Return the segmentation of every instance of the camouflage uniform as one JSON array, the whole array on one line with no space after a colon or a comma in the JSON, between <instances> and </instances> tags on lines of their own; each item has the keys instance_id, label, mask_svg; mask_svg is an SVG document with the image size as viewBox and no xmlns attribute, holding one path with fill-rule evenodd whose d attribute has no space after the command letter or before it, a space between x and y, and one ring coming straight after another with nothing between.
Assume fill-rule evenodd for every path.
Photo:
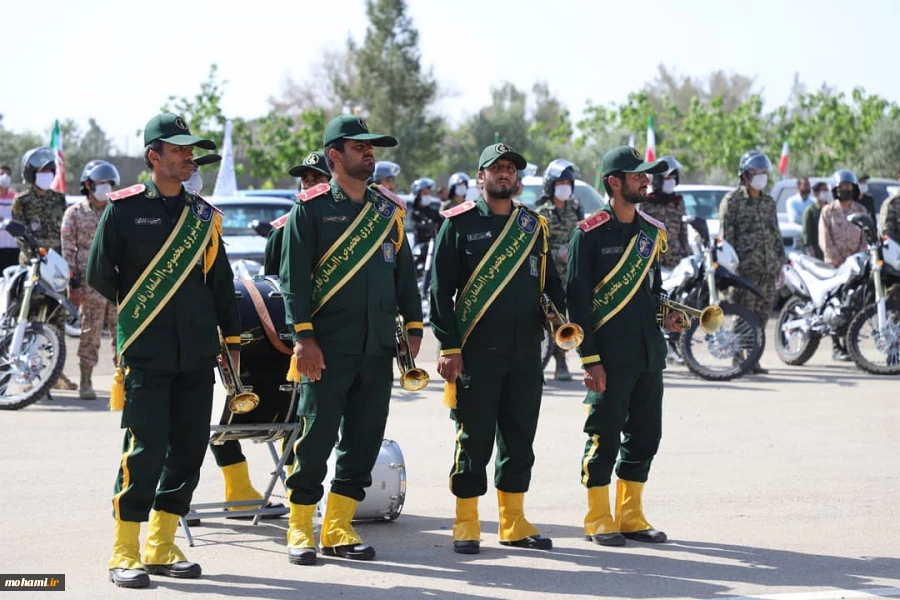
<instances>
[{"instance_id":1,"label":"camouflage uniform","mask_svg":"<svg viewBox=\"0 0 900 600\"><path fill-rule=\"evenodd\" d=\"M758 198L752 198L745 186L741 186L724 197L720 205L720 233L734 248L740 260L739 273L756 285L764 296L760 298L748 290L732 288L731 301L748 309L757 315L764 328L772 309L776 291L776 277L781 266L787 262L777 218L775 200L765 192L761 192Z\"/></svg>"},{"instance_id":2,"label":"camouflage uniform","mask_svg":"<svg viewBox=\"0 0 900 600\"><path fill-rule=\"evenodd\" d=\"M880 210L879 221L879 225L881 233L888 236L896 242L900 244L900 194L895 194L884 201ZM888 289L888 297L895 300L900 300L900 284L895 284Z\"/></svg>"},{"instance_id":3,"label":"camouflage uniform","mask_svg":"<svg viewBox=\"0 0 900 600\"><path fill-rule=\"evenodd\" d=\"M853 214L867 214L866 208L857 202L852 201L847 208L842 207L839 200L835 200L829 204L823 207L820 216L818 232L819 240L819 245L822 249L825 262L834 267L840 266L846 258L855 253L867 249L865 237L861 229L847 221L847 217Z\"/></svg>"},{"instance_id":4,"label":"camouflage uniform","mask_svg":"<svg viewBox=\"0 0 900 600\"><path fill-rule=\"evenodd\" d=\"M687 225L681 220L686 213L683 197L679 194L649 194L641 204L640 209L666 226L668 251L660 256L661 267L673 268L684 258L689 254L689 249L687 235Z\"/></svg>"},{"instance_id":5,"label":"camouflage uniform","mask_svg":"<svg viewBox=\"0 0 900 600\"><path fill-rule=\"evenodd\" d=\"M97 363L104 322L109 328L113 351L115 356L115 337L117 317L116 306L86 284L85 275L89 253L103 208L98 209L93 207L89 199L85 198L68 208L64 215L61 228L62 254L75 278L80 279L83 292L81 311L82 333L79 342L78 353L82 369L94 367Z\"/></svg>"}]
</instances>

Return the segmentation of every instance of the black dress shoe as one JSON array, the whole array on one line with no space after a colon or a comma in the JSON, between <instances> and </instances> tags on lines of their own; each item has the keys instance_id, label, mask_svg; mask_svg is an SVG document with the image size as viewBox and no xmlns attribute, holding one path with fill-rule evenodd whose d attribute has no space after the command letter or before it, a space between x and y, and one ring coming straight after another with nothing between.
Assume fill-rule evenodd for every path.
<instances>
[{"instance_id":1,"label":"black dress shoe","mask_svg":"<svg viewBox=\"0 0 900 600\"><path fill-rule=\"evenodd\" d=\"M277 519L289 513L289 509L281 503L275 504L269 503L264 507L267 509L280 509L283 511L279 513L264 514L259 517L264 520ZM238 520L250 520L255 519L253 515L245 515L241 516L232 516L226 517L227 519ZM236 508L233 510L241 510L240 508Z\"/></svg>"},{"instance_id":2,"label":"black dress shoe","mask_svg":"<svg viewBox=\"0 0 900 600\"><path fill-rule=\"evenodd\" d=\"M769 370L762 367L758 363L751 368L751 374L765 375L769 374Z\"/></svg>"},{"instance_id":3,"label":"black dress shoe","mask_svg":"<svg viewBox=\"0 0 900 600\"><path fill-rule=\"evenodd\" d=\"M480 554L480 541L466 540L464 541L454 541L453 544L454 552L462 554Z\"/></svg>"},{"instance_id":4,"label":"black dress shoe","mask_svg":"<svg viewBox=\"0 0 900 600\"><path fill-rule=\"evenodd\" d=\"M635 532L624 532L622 534L625 538L644 543L663 543L667 541L667 536L664 532L651 528L651 529Z\"/></svg>"},{"instance_id":5,"label":"black dress shoe","mask_svg":"<svg viewBox=\"0 0 900 600\"><path fill-rule=\"evenodd\" d=\"M624 546L626 542L625 538L621 533L615 532L617 533L602 533L590 535L586 535L585 539L599 545L606 546Z\"/></svg>"},{"instance_id":6,"label":"black dress shoe","mask_svg":"<svg viewBox=\"0 0 900 600\"><path fill-rule=\"evenodd\" d=\"M109 578L117 587L130 588L145 588L149 586L150 578L144 570L137 569L109 568Z\"/></svg>"},{"instance_id":7,"label":"black dress shoe","mask_svg":"<svg viewBox=\"0 0 900 600\"><path fill-rule=\"evenodd\" d=\"M145 564L144 566L147 573L155 575L161 575L169 577L189 579L200 578L202 571L199 564L186 561L180 561L167 565L155 565Z\"/></svg>"},{"instance_id":8,"label":"black dress shoe","mask_svg":"<svg viewBox=\"0 0 900 600\"><path fill-rule=\"evenodd\" d=\"M324 555L341 557L356 560L371 560L375 558L376 553L373 547L363 544L350 544L331 547L323 547L322 552Z\"/></svg>"},{"instance_id":9,"label":"black dress shoe","mask_svg":"<svg viewBox=\"0 0 900 600\"><path fill-rule=\"evenodd\" d=\"M843 362L850 362L851 358L848 352L841 348L834 348L833 353L833 360Z\"/></svg>"},{"instance_id":10,"label":"black dress shoe","mask_svg":"<svg viewBox=\"0 0 900 600\"><path fill-rule=\"evenodd\" d=\"M316 561L316 552L315 548L306 547L302 548L288 548L289 563L297 565L313 565Z\"/></svg>"},{"instance_id":11,"label":"black dress shoe","mask_svg":"<svg viewBox=\"0 0 900 600\"><path fill-rule=\"evenodd\" d=\"M552 549L552 539L550 538L539 535L532 535L517 541L500 541L500 545L522 548L548 550Z\"/></svg>"}]
</instances>

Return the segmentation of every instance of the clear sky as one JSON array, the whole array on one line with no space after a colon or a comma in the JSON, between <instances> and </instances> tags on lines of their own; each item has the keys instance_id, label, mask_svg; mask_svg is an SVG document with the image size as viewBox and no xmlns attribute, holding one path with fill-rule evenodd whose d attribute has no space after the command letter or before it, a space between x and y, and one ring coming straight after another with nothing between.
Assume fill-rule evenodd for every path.
<instances>
[{"instance_id":1,"label":"clear sky","mask_svg":"<svg viewBox=\"0 0 900 600\"><path fill-rule=\"evenodd\" d=\"M813 89L825 81L845 92L857 86L900 103L900 75L896 67L900 26L900 0L566 0L408 0L411 15L420 32L423 64L430 67L447 92L438 109L454 123L488 103L490 87L507 80L527 90L539 78L579 116L588 98L596 103L618 102L655 76L660 62L682 74L703 75L718 69L754 76L769 106L786 101L795 72ZM286 76L304 80L324 49L341 47L348 34L361 41L366 25L363 0L255 0L248 2L213 0L154 0L140 3L123 0L45 0L40 3L10 0L0 7L0 111L9 130L44 132L55 119L73 118L83 125L93 116L121 150L135 154L142 141L134 135L170 96L195 95L214 61L228 82L222 107L230 116L255 117L268 111L268 97L279 94Z\"/></svg>"}]
</instances>

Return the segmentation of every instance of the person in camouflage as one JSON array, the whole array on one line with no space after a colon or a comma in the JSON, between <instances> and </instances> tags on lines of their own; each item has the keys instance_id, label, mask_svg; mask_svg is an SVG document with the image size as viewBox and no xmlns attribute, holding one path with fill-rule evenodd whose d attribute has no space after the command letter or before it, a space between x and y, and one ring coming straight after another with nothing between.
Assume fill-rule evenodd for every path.
<instances>
[{"instance_id":1,"label":"person in camouflage","mask_svg":"<svg viewBox=\"0 0 900 600\"><path fill-rule=\"evenodd\" d=\"M583 211L574 196L575 174L576 166L568 160L556 159L549 163L543 175L543 193L536 204L537 213L549 221L549 243L551 255L555 258L557 272L563 274L567 272L568 264L568 247L571 234L578 222L584 218ZM556 365L555 379L559 381L571 381L572 377L567 367L565 351L554 344L553 353Z\"/></svg>"},{"instance_id":2,"label":"person in camouflage","mask_svg":"<svg viewBox=\"0 0 900 600\"><path fill-rule=\"evenodd\" d=\"M442 203L441 207L441 211L446 211L465 202L467 197L468 187L470 180L469 176L463 172L456 172L449 177L447 186L448 190L448 195L447 200Z\"/></svg>"},{"instance_id":3,"label":"person in camouflage","mask_svg":"<svg viewBox=\"0 0 900 600\"><path fill-rule=\"evenodd\" d=\"M881 234L887 236L896 242L900 244L900 192L891 196L884 201L881 207L879 215L879 225ZM893 284L887 291L889 299L893 299L900 300L900 284Z\"/></svg>"},{"instance_id":4,"label":"person in camouflage","mask_svg":"<svg viewBox=\"0 0 900 600\"><path fill-rule=\"evenodd\" d=\"M66 207L65 194L50 189L55 178L56 168L56 151L48 147L40 147L27 151L22 160L22 180L30 186L14 198L11 209L12 220L23 223L39 246L61 253L61 235L60 228ZM65 335L66 310L59 308L49 322L59 331L60 335ZM62 372L52 389L74 390L78 387ZM19 262L24 265L28 264L27 248L24 241L19 240Z\"/></svg>"},{"instance_id":5,"label":"person in camouflage","mask_svg":"<svg viewBox=\"0 0 900 600\"><path fill-rule=\"evenodd\" d=\"M108 202L108 194L118 187L120 180L118 170L111 164L102 160L91 160L84 168L81 175L81 192L85 198L69 207L64 214L61 227L62 256L68 263L71 273L68 296L74 306L80 306L82 330L78 347L80 370L79 397L86 400L95 399L96 393L92 385L92 371L98 361L102 330L105 323L109 329L115 365L116 342L117 306L88 286L84 285L88 256L101 216Z\"/></svg>"},{"instance_id":6,"label":"person in camouflage","mask_svg":"<svg viewBox=\"0 0 900 600\"><path fill-rule=\"evenodd\" d=\"M867 214L866 208L856 200L859 196L859 188L855 174L847 170L842 170L834 173L831 184L831 196L835 200L821 209L818 232L819 243L824 255L824 261L837 269L850 255L868 249L863 231L846 220L851 214Z\"/></svg>"},{"instance_id":7,"label":"person in camouflage","mask_svg":"<svg viewBox=\"0 0 900 600\"><path fill-rule=\"evenodd\" d=\"M774 302L777 278L781 267L787 262L777 218L775 200L765 192L771 163L766 155L757 151L749 151L741 157L738 171L740 186L723 198L719 209L721 235L735 248L740 260L740 274L755 284L763 293L762 299L746 289L732 288L731 301L752 311L760 320L761 325L765 327ZM767 374L758 362L751 370L756 374Z\"/></svg>"},{"instance_id":8,"label":"person in camouflage","mask_svg":"<svg viewBox=\"0 0 900 600\"><path fill-rule=\"evenodd\" d=\"M675 187L680 181L680 175L683 168L679 162L672 156L664 156L660 159L665 161L668 166L666 171L653 175L651 180L652 191L640 205L640 210L666 225L668 249L665 253L660 255L660 262L662 267L671 269L689 254L687 234L687 226L682 220L686 213L683 197L675 192Z\"/></svg>"}]
</instances>

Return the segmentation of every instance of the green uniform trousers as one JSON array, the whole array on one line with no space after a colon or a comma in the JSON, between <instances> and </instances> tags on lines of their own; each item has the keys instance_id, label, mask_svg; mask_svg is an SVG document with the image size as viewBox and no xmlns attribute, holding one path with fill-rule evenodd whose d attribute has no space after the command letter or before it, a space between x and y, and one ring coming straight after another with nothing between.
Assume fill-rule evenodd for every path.
<instances>
[{"instance_id":1,"label":"green uniform trousers","mask_svg":"<svg viewBox=\"0 0 900 600\"><path fill-rule=\"evenodd\" d=\"M197 485L208 442L214 383L213 363L207 368L184 372L169 373L131 367L125 381L125 403L121 425L126 430L121 463L115 485L114 515L121 520L138 522L147 521L151 508L182 516L188 513L193 492Z\"/></svg>"},{"instance_id":2,"label":"green uniform trousers","mask_svg":"<svg viewBox=\"0 0 900 600\"><path fill-rule=\"evenodd\" d=\"M328 354L325 359L326 367L319 382L312 382L303 377L298 413L301 424L301 436L294 446L295 470L286 482L292 503L306 505L316 504L324 494L323 482L327 473L327 462L340 433L334 477L331 482L331 489L333 493L361 501L365 498L365 490L372 482L371 475L382 444L389 408L393 376L392 357Z\"/></svg>"},{"instance_id":3,"label":"green uniform trousers","mask_svg":"<svg viewBox=\"0 0 900 600\"><path fill-rule=\"evenodd\" d=\"M610 483L613 468L621 451L616 471L618 479L646 483L652 460L658 449L661 437L663 382L663 371L640 371L614 365L606 367L607 387L604 394L589 392L585 402L591 406L583 429L589 438L586 444L582 464L582 484L586 487L606 486Z\"/></svg>"},{"instance_id":4,"label":"green uniform trousers","mask_svg":"<svg viewBox=\"0 0 900 600\"><path fill-rule=\"evenodd\" d=\"M457 383L457 408L451 411L451 417L456 423L456 442L454 463L450 478L450 489L456 497L467 498L484 495L487 491L486 467L491 457L495 439L497 446L497 456L495 462L495 489L511 493L523 493L528 491L534 458L532 445L536 431L542 395L543 375L539 345L529 343L526 348L509 354L484 350L479 348L463 348L463 364L464 374Z\"/></svg>"}]
</instances>

